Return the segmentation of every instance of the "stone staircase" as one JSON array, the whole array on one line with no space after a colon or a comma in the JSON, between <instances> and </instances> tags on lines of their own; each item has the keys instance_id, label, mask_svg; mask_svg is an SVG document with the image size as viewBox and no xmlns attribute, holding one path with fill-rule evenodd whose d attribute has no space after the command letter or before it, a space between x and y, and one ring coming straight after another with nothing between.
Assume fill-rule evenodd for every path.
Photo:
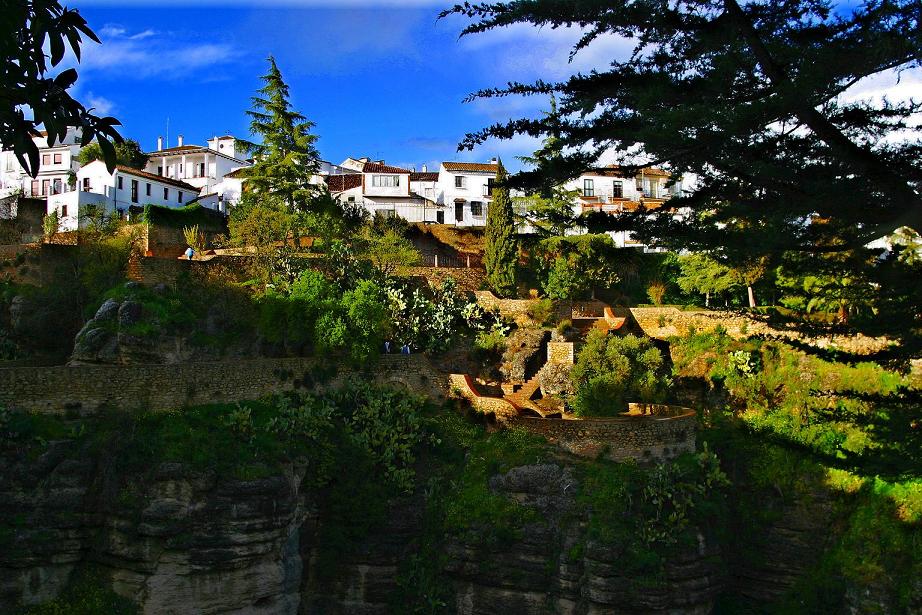
<instances>
[{"instance_id":1,"label":"stone staircase","mask_svg":"<svg viewBox=\"0 0 922 615\"><path fill-rule=\"evenodd\" d=\"M543 416L544 411L531 399L541 386L537 374L536 374L522 385L517 391L503 396L509 401L521 408L525 408L537 412Z\"/></svg>"}]
</instances>

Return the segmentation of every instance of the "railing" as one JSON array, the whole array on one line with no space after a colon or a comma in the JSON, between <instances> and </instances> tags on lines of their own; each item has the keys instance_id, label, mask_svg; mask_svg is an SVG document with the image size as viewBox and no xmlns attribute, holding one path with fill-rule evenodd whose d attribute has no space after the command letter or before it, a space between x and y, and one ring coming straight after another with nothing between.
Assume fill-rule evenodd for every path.
<instances>
[{"instance_id":1,"label":"railing","mask_svg":"<svg viewBox=\"0 0 922 615\"><path fill-rule=\"evenodd\" d=\"M431 254L422 254L421 266L431 267L450 268L479 268L483 266L482 259L479 255L453 255Z\"/></svg>"}]
</instances>

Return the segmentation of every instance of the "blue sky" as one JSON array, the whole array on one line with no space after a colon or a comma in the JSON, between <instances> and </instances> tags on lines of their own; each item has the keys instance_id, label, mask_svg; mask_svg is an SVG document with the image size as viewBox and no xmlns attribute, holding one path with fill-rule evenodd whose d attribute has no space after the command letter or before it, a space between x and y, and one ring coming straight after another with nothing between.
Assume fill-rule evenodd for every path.
<instances>
[{"instance_id":1,"label":"blue sky","mask_svg":"<svg viewBox=\"0 0 922 615\"><path fill-rule=\"evenodd\" d=\"M157 135L167 136L167 119L171 146L182 133L187 143L201 144L215 134L248 135L245 112L266 68L266 56L273 54L290 86L294 106L315 123L321 156L335 163L349 156L372 156L396 165L434 168L442 160L486 160L498 154L512 170L520 167L514 157L534 151L537 141L521 136L508 141L487 143L473 152L455 152L463 135L498 121L536 114L547 105L547 100L512 98L461 103L470 92L512 81L555 80L608 63L629 53L632 42L612 35L601 38L568 63L568 56L579 31L542 29L523 24L458 40L463 18L436 19L438 12L453 0L129 0L65 0L67 6L78 8L104 43L86 45L75 94L83 102L122 120L124 135L139 140L145 149L155 149ZM907 98L922 91L920 70L904 72L898 83L893 76L878 76L853 86L854 96Z\"/></svg>"},{"instance_id":2,"label":"blue sky","mask_svg":"<svg viewBox=\"0 0 922 615\"><path fill-rule=\"evenodd\" d=\"M294 106L314 122L322 157L336 163L350 155L383 158L390 163L417 167L447 159L484 160L499 154L510 167L517 167L514 156L532 152L537 143L525 137L486 145L473 152L456 152L456 146L465 133L498 121L537 113L548 101L515 99L461 103L470 92L514 80L563 77L575 70L601 65L630 46L614 38L602 41L568 65L568 52L579 33L523 26L459 40L462 18L436 19L439 10L447 4L419 0L382 2L345 0L334 7L294 0L257 3L235 0L197 2L194 9L177 0L161 0L156 7L144 1L130 2L130 9L108 0L70 0L69 7L78 8L104 43L86 46L76 93L80 100L122 120L124 135L139 140L145 149L154 149L158 134L166 137L168 117L171 146L182 133L187 143L202 143L214 134L247 135L248 120L244 113L266 67L266 57L273 53L291 89Z\"/></svg>"}]
</instances>

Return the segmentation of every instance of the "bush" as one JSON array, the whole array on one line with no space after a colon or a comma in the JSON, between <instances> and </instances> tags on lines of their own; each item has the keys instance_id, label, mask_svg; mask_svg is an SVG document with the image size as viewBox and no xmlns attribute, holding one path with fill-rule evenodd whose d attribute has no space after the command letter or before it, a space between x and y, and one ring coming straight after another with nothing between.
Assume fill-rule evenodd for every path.
<instances>
[{"instance_id":1,"label":"bush","mask_svg":"<svg viewBox=\"0 0 922 615\"><path fill-rule=\"evenodd\" d=\"M540 382L542 392L546 394L553 395L567 396L573 394L573 386L570 374L572 366L568 364L556 362L549 362L544 365L538 373L538 377Z\"/></svg>"},{"instance_id":2,"label":"bush","mask_svg":"<svg viewBox=\"0 0 922 615\"><path fill-rule=\"evenodd\" d=\"M671 381L666 373L663 356L648 338L640 338L630 335L623 337L609 336L598 330L592 330L586 338L586 343L580 351L572 373L576 393L573 403L576 413L581 416L610 416L625 410L629 401L659 403L666 399Z\"/></svg>"},{"instance_id":3,"label":"bush","mask_svg":"<svg viewBox=\"0 0 922 615\"><path fill-rule=\"evenodd\" d=\"M554 302L550 299L540 299L533 302L528 306L527 311L528 316L536 323L540 326L546 326L550 324L556 312Z\"/></svg>"}]
</instances>

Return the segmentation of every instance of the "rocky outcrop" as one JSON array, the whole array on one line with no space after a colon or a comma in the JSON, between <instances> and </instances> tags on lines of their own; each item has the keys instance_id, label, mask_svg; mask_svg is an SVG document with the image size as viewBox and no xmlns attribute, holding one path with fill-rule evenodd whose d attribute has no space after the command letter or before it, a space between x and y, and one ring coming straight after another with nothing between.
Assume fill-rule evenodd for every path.
<instances>
[{"instance_id":1,"label":"rocky outcrop","mask_svg":"<svg viewBox=\"0 0 922 615\"><path fill-rule=\"evenodd\" d=\"M53 443L37 460L4 458L5 470L0 476L0 519L0 611L5 612L17 604L34 604L56 597L79 565L95 565L107 576L116 592L136 600L143 613L238 613L297 614L302 574L300 541L301 529L311 514L300 488L302 470L292 467L286 475L243 481L194 471L180 464L163 463L146 476L123 480L88 456L69 449L72 443Z\"/></svg>"},{"instance_id":2,"label":"rocky outcrop","mask_svg":"<svg viewBox=\"0 0 922 615\"><path fill-rule=\"evenodd\" d=\"M627 572L623 553L612 545L586 540L586 519L574 500L579 486L571 469L554 464L539 464L515 468L504 475L492 477L490 487L497 493L503 494L538 512L540 521L524 527L520 537L512 543L485 547L476 532L460 537L448 544L448 572L454 581L457 612L461 615L488 615L496 613L538 614L553 613L563 614L657 612L693 614L710 612L714 599L724 586L721 561L716 547L701 537L698 549L680 555L668 564L662 576L656 579L637 579Z\"/></svg>"}]
</instances>

